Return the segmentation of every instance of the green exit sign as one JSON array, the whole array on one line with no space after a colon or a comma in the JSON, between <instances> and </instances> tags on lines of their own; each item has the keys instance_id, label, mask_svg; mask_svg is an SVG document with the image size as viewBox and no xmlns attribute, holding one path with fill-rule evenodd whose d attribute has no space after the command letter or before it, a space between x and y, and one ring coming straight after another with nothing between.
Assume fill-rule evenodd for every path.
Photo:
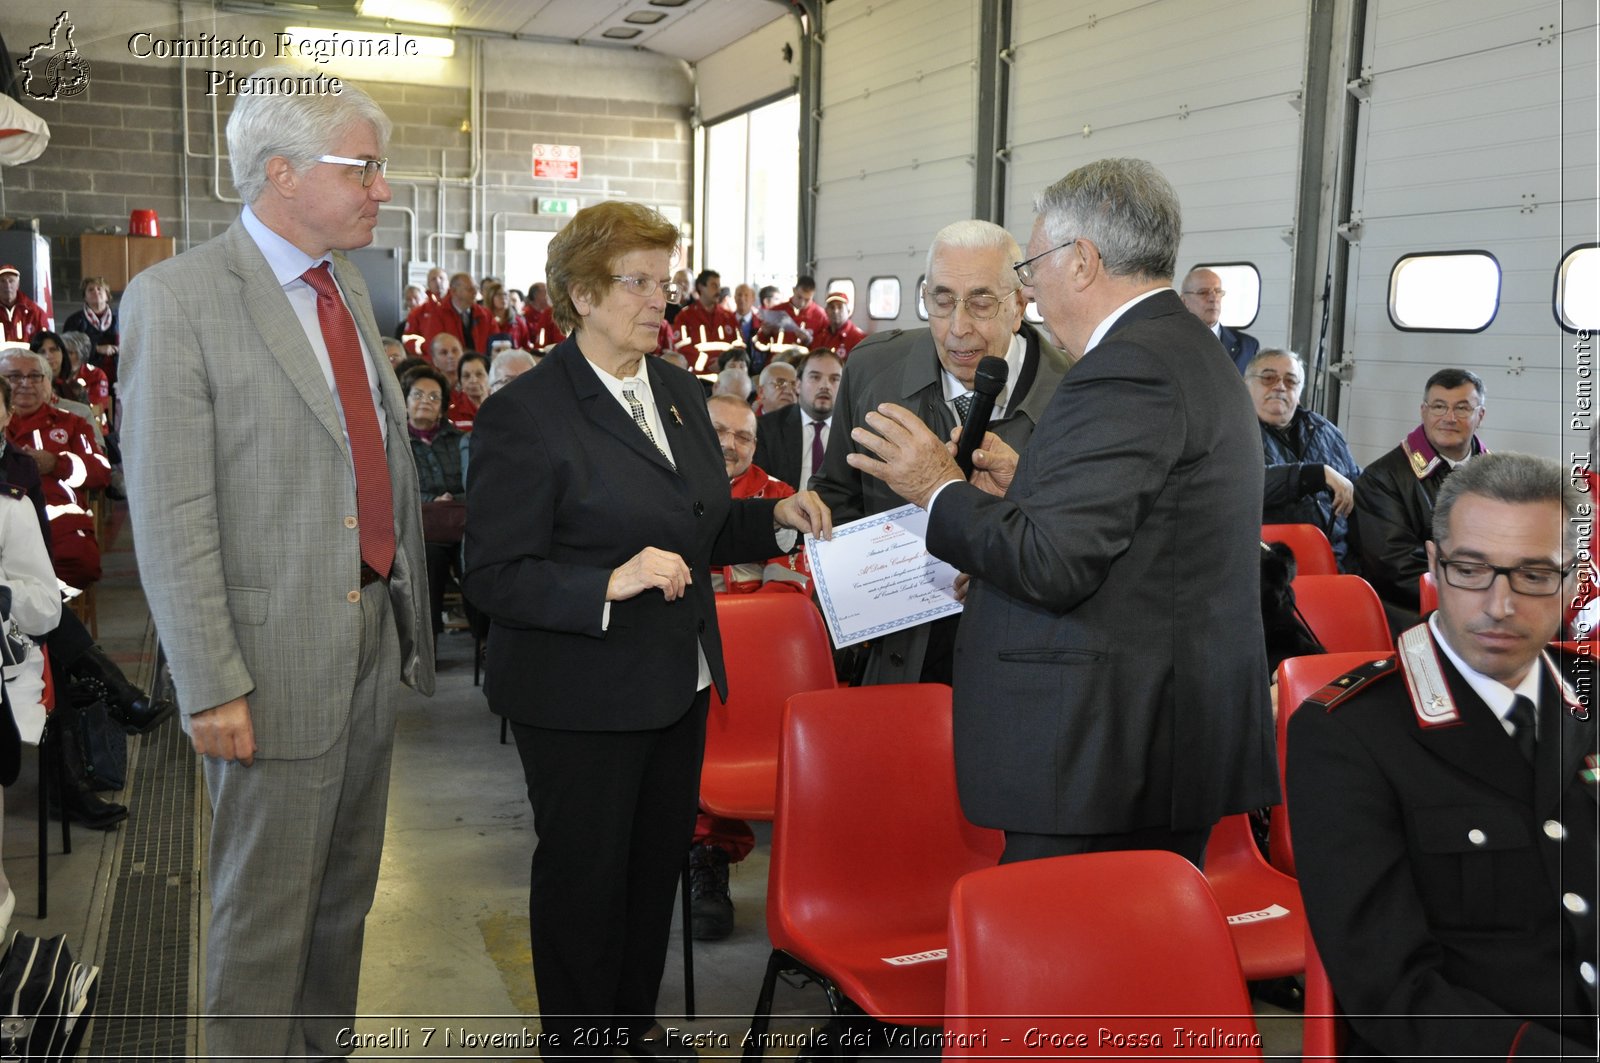
<instances>
[{"instance_id":1,"label":"green exit sign","mask_svg":"<svg viewBox=\"0 0 1600 1063\"><path fill-rule=\"evenodd\" d=\"M556 198L538 197L536 211L540 215L573 215L577 209L577 200L570 198Z\"/></svg>"}]
</instances>

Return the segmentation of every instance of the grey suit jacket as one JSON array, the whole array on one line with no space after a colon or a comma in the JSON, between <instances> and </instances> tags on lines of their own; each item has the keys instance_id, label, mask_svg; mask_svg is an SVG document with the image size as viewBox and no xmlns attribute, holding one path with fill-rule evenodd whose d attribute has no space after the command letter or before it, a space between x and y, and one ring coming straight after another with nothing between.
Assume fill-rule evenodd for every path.
<instances>
[{"instance_id":1,"label":"grey suit jacket","mask_svg":"<svg viewBox=\"0 0 1600 1063\"><path fill-rule=\"evenodd\" d=\"M937 351L928 328L877 334L857 345L846 366L835 405L834 420L821 473L810 484L832 511L835 525L900 507L907 503L877 478L862 474L848 465L846 457L850 452L866 452L849 438L853 428L864 424L864 415L886 401L901 405L916 413L941 439L948 439L956 418L946 402ZM1027 367L1013 386L1013 397L1004 416L992 422L990 428L1014 448L1022 451L1073 359L1053 346L1032 326L1024 322L1021 330L1027 345ZM928 625L920 625L876 639L864 678L870 684L917 682L922 672L928 638Z\"/></svg>"},{"instance_id":2,"label":"grey suit jacket","mask_svg":"<svg viewBox=\"0 0 1600 1063\"><path fill-rule=\"evenodd\" d=\"M353 469L337 407L306 335L263 256L239 221L222 236L139 274L122 300L122 444L141 580L186 715L248 695L259 757L293 759L319 755L329 749L345 724L356 679L361 624L359 543ZM400 642L403 681L425 693L433 692L433 655L418 491L399 385L385 363L364 279L357 269L336 252L333 269L381 381L387 458L393 489L397 552L388 586Z\"/></svg>"},{"instance_id":3,"label":"grey suit jacket","mask_svg":"<svg viewBox=\"0 0 1600 1063\"><path fill-rule=\"evenodd\" d=\"M1061 383L1030 440L1005 498L959 482L943 488L929 514L928 549L973 577L957 640L954 673L954 738L958 787L967 818L980 825L1039 834L1107 834L1153 828L1206 829L1223 815L1276 803L1278 786L1259 598L1259 528L1263 470L1253 406L1235 367L1216 355L1216 340L1169 289L1131 306Z\"/></svg>"}]
</instances>

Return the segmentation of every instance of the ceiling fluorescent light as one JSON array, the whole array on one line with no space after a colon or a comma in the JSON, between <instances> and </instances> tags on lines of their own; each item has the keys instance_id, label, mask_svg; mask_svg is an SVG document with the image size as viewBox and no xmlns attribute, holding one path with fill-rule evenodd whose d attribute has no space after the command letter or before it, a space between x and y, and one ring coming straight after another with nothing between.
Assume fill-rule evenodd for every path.
<instances>
[{"instance_id":1,"label":"ceiling fluorescent light","mask_svg":"<svg viewBox=\"0 0 1600 1063\"><path fill-rule=\"evenodd\" d=\"M455 55L455 42L452 38L401 33L377 33L364 31L338 30L300 26L285 27L284 35L291 39L286 53L295 57L317 61L376 59L388 60L417 58L446 59Z\"/></svg>"},{"instance_id":2,"label":"ceiling fluorescent light","mask_svg":"<svg viewBox=\"0 0 1600 1063\"><path fill-rule=\"evenodd\" d=\"M406 23L448 26L453 25L452 5L441 0L357 0L355 7L357 15L368 18L383 19Z\"/></svg>"},{"instance_id":3,"label":"ceiling fluorescent light","mask_svg":"<svg viewBox=\"0 0 1600 1063\"><path fill-rule=\"evenodd\" d=\"M629 27L611 27L602 32L602 36L606 38L620 40L628 40L636 37L640 35L642 31L638 29Z\"/></svg>"},{"instance_id":4,"label":"ceiling fluorescent light","mask_svg":"<svg viewBox=\"0 0 1600 1063\"><path fill-rule=\"evenodd\" d=\"M653 25L663 20L668 16L663 12L637 11L626 15L624 21L630 23L642 25Z\"/></svg>"}]
</instances>

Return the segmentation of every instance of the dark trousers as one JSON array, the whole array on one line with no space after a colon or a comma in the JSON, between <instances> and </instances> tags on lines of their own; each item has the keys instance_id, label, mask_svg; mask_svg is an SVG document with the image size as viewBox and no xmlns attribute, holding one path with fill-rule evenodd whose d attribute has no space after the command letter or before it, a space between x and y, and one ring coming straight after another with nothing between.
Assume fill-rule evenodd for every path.
<instances>
[{"instance_id":1,"label":"dark trousers","mask_svg":"<svg viewBox=\"0 0 1600 1063\"><path fill-rule=\"evenodd\" d=\"M668 948L676 890L695 822L709 690L686 695L684 716L660 730L612 732L559 730L511 723L525 773L538 841L533 854L530 896L530 940L547 1059L613 1054L621 1040L645 1033L656 1023L655 1009Z\"/></svg>"},{"instance_id":2,"label":"dark trousers","mask_svg":"<svg viewBox=\"0 0 1600 1063\"><path fill-rule=\"evenodd\" d=\"M1164 850L1177 853L1198 867L1203 867L1203 858L1211 827L1202 830L1174 831L1169 828L1151 828L1127 833L1088 835L1048 835L1007 831L1005 847L1000 862L1007 863L1081 853L1138 850Z\"/></svg>"}]
</instances>

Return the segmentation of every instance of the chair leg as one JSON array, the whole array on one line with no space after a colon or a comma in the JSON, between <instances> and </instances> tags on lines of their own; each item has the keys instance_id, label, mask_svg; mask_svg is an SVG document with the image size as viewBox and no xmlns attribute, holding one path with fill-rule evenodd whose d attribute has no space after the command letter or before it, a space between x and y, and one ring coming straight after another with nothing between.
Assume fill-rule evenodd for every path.
<instances>
[{"instance_id":1,"label":"chair leg","mask_svg":"<svg viewBox=\"0 0 1600 1063\"><path fill-rule=\"evenodd\" d=\"M500 727L500 744L507 745L508 727L509 722L507 717L502 716Z\"/></svg>"},{"instance_id":2,"label":"chair leg","mask_svg":"<svg viewBox=\"0 0 1600 1063\"><path fill-rule=\"evenodd\" d=\"M483 640L474 633L474 687L481 686L481 674L483 662Z\"/></svg>"},{"instance_id":3,"label":"chair leg","mask_svg":"<svg viewBox=\"0 0 1600 1063\"><path fill-rule=\"evenodd\" d=\"M746 1063L751 1063L765 1058L765 1039L769 1030L773 1001L778 974L786 965L785 953L775 948L770 955L760 992L751 1021L743 1056Z\"/></svg>"},{"instance_id":4,"label":"chair leg","mask_svg":"<svg viewBox=\"0 0 1600 1063\"><path fill-rule=\"evenodd\" d=\"M696 1013L691 905L691 874L688 854L686 851L681 876L681 908L684 972L685 1016L687 1020L693 1022L696 1018Z\"/></svg>"}]
</instances>

